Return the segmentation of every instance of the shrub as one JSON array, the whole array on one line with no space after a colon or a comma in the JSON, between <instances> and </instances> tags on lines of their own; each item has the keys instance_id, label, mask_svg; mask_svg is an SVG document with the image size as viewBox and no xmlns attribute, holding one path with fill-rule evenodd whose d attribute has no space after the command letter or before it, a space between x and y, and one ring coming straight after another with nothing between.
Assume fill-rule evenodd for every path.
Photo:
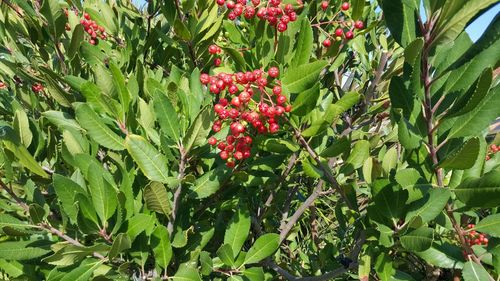
<instances>
[{"instance_id":1,"label":"shrub","mask_svg":"<svg viewBox=\"0 0 500 281\"><path fill-rule=\"evenodd\" d=\"M0 191L0 266L3 280L369 280L494 280L500 272L500 173L499 138L488 127L500 116L500 94L497 69L500 59L499 21L497 17L479 40L473 43L463 28L497 1L491 0L418 1L386 0L382 1L202 0L151 0L140 10L129 1L9 0L0 5Z\"/></svg>"}]
</instances>

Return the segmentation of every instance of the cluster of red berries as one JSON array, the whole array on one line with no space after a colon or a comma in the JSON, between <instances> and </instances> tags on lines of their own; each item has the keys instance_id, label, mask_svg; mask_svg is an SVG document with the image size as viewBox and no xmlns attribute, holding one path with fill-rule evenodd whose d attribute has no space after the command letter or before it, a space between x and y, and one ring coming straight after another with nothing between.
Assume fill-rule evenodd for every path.
<instances>
[{"instance_id":1,"label":"cluster of red berries","mask_svg":"<svg viewBox=\"0 0 500 281\"><path fill-rule=\"evenodd\" d=\"M97 45L99 41L99 39L104 40L106 40L108 36L103 26L98 25L95 21L91 19L91 16L87 13L83 13L83 17L80 21L80 22L83 27L85 31L89 36L89 43L93 45ZM71 29L69 25L70 24L66 24L66 30L70 30ZM69 11L65 8L65 15L68 16ZM74 10L75 13L78 17L78 11Z\"/></svg>"},{"instance_id":2,"label":"cluster of red berries","mask_svg":"<svg viewBox=\"0 0 500 281\"><path fill-rule=\"evenodd\" d=\"M500 151L500 146L498 146L494 144L492 144L489 148L489 149L488 153L486 157L486 161L490 160L493 155Z\"/></svg>"},{"instance_id":3,"label":"cluster of red berries","mask_svg":"<svg viewBox=\"0 0 500 281\"><path fill-rule=\"evenodd\" d=\"M215 45L210 45L208 49L209 53L214 56L220 55L222 53L222 49L219 46ZM217 57L215 57L214 60L214 64L216 67L220 66L221 62L222 62L221 58Z\"/></svg>"},{"instance_id":4,"label":"cluster of red berries","mask_svg":"<svg viewBox=\"0 0 500 281\"><path fill-rule=\"evenodd\" d=\"M364 22L359 20L354 22L348 21L340 21L339 24L340 25L335 31L333 35L328 35L329 37L322 42L323 46L327 48L331 46L332 42L330 38L335 38L335 40L339 41L343 39L350 40L354 38L355 34L355 30L360 30L364 29ZM350 9L350 5L348 2L344 2L341 6L341 10L345 12ZM321 4L321 9L326 10L329 5L328 1L323 1Z\"/></svg>"},{"instance_id":5,"label":"cluster of red berries","mask_svg":"<svg viewBox=\"0 0 500 281\"><path fill-rule=\"evenodd\" d=\"M241 161L251 156L252 135L256 134L275 133L279 131L280 127L277 119L286 112L290 112L292 108L287 102L287 98L282 93L281 83L278 79L279 71L277 67L270 67L266 73L261 69L245 72L239 72L235 74L222 73L212 76L205 73L200 76L201 83L208 86L210 92L219 96L218 101L213 108L218 117L214 122L212 129L215 133L220 132L224 125L229 125L230 132L224 140L218 140L214 137L209 138L208 143L220 150L219 157L226 161L227 167L234 168L237 161Z\"/></svg>"},{"instance_id":6,"label":"cluster of red berries","mask_svg":"<svg viewBox=\"0 0 500 281\"><path fill-rule=\"evenodd\" d=\"M283 32L287 30L289 23L297 20L297 15L292 4L283 4L281 0L268 0L270 1L251 0L251 5L247 4L247 0L236 0L236 2L232 0L215 0L219 6L225 6L230 11L228 14L228 19L234 20L242 15L249 20L257 16L260 20L265 20L272 26L276 27L279 32Z\"/></svg>"},{"instance_id":7,"label":"cluster of red berries","mask_svg":"<svg viewBox=\"0 0 500 281\"><path fill-rule=\"evenodd\" d=\"M39 93L43 91L44 90L44 86L42 84L38 83L34 83L31 88L34 93Z\"/></svg>"},{"instance_id":8,"label":"cluster of red berries","mask_svg":"<svg viewBox=\"0 0 500 281\"><path fill-rule=\"evenodd\" d=\"M468 224L467 228L471 231L467 232L466 238L466 242L469 246L478 245L483 245L487 246L489 241L487 237L485 235L474 230L470 230L471 229L472 229L476 226L473 224Z\"/></svg>"}]
</instances>

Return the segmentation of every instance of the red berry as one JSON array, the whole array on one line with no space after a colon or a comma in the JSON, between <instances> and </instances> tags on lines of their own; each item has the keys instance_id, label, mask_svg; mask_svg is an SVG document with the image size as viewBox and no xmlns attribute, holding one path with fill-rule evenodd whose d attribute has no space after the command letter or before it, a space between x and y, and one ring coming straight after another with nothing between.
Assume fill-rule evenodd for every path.
<instances>
[{"instance_id":1,"label":"red berry","mask_svg":"<svg viewBox=\"0 0 500 281\"><path fill-rule=\"evenodd\" d=\"M273 93L276 95L280 95L282 92L282 88L279 86L274 86L273 89Z\"/></svg>"},{"instance_id":2,"label":"red berry","mask_svg":"<svg viewBox=\"0 0 500 281\"><path fill-rule=\"evenodd\" d=\"M277 123L272 123L271 125L270 123L269 129L270 133L275 133L279 131L280 127Z\"/></svg>"},{"instance_id":3,"label":"red berry","mask_svg":"<svg viewBox=\"0 0 500 281\"><path fill-rule=\"evenodd\" d=\"M233 161L228 161L227 163L226 161L226 165L228 168L232 168L231 169L235 167L235 162Z\"/></svg>"},{"instance_id":4,"label":"red berry","mask_svg":"<svg viewBox=\"0 0 500 281\"><path fill-rule=\"evenodd\" d=\"M231 104L236 107L239 107L241 105L241 101L240 101L239 97L233 97L231 101Z\"/></svg>"},{"instance_id":5,"label":"red berry","mask_svg":"<svg viewBox=\"0 0 500 281\"><path fill-rule=\"evenodd\" d=\"M0 82L0 89L2 89L6 88L6 84L4 82Z\"/></svg>"},{"instance_id":6,"label":"red berry","mask_svg":"<svg viewBox=\"0 0 500 281\"><path fill-rule=\"evenodd\" d=\"M353 39L354 35L355 34L351 31L349 31L345 33L345 37L348 39Z\"/></svg>"},{"instance_id":7,"label":"red berry","mask_svg":"<svg viewBox=\"0 0 500 281\"><path fill-rule=\"evenodd\" d=\"M210 45L208 49L209 53L213 55L217 54L218 52L219 47L215 45Z\"/></svg>"},{"instance_id":8,"label":"red berry","mask_svg":"<svg viewBox=\"0 0 500 281\"><path fill-rule=\"evenodd\" d=\"M90 15L88 13L84 13L84 17L86 20L90 20Z\"/></svg>"},{"instance_id":9,"label":"red berry","mask_svg":"<svg viewBox=\"0 0 500 281\"><path fill-rule=\"evenodd\" d=\"M284 104L287 100L287 98L285 96L281 95L280 94L277 98L277 103L281 105L282 104Z\"/></svg>"},{"instance_id":10,"label":"red berry","mask_svg":"<svg viewBox=\"0 0 500 281\"><path fill-rule=\"evenodd\" d=\"M279 32L283 32L287 30L287 24L286 24L282 22L281 22L277 25L277 29Z\"/></svg>"},{"instance_id":11,"label":"red berry","mask_svg":"<svg viewBox=\"0 0 500 281\"><path fill-rule=\"evenodd\" d=\"M220 152L219 155L222 160L224 160L228 159L229 156L228 152L223 150L223 151Z\"/></svg>"},{"instance_id":12,"label":"red berry","mask_svg":"<svg viewBox=\"0 0 500 281\"><path fill-rule=\"evenodd\" d=\"M337 28L335 32L335 35L339 37L340 37L342 36L344 32L343 29L339 28Z\"/></svg>"},{"instance_id":13,"label":"red berry","mask_svg":"<svg viewBox=\"0 0 500 281\"><path fill-rule=\"evenodd\" d=\"M253 0L251 1L254 6L258 6L260 4L260 0Z\"/></svg>"},{"instance_id":14,"label":"red berry","mask_svg":"<svg viewBox=\"0 0 500 281\"><path fill-rule=\"evenodd\" d=\"M208 143L212 146L215 146L217 143L217 139L215 137L211 137L208 139Z\"/></svg>"},{"instance_id":15,"label":"red berry","mask_svg":"<svg viewBox=\"0 0 500 281\"><path fill-rule=\"evenodd\" d=\"M238 17L237 16L234 12L230 12L228 15L228 19L230 20L234 20Z\"/></svg>"},{"instance_id":16,"label":"red berry","mask_svg":"<svg viewBox=\"0 0 500 281\"><path fill-rule=\"evenodd\" d=\"M279 75L279 69L276 67L271 67L268 71L268 75L273 78L277 78Z\"/></svg>"},{"instance_id":17,"label":"red berry","mask_svg":"<svg viewBox=\"0 0 500 281\"><path fill-rule=\"evenodd\" d=\"M251 6L247 6L245 9L245 15L244 13L245 18L250 19L254 17L255 15L255 8Z\"/></svg>"},{"instance_id":18,"label":"red berry","mask_svg":"<svg viewBox=\"0 0 500 281\"><path fill-rule=\"evenodd\" d=\"M221 62L222 62L220 58L215 58L214 60L214 64L216 67L220 66ZM224 81L219 80L222 82Z\"/></svg>"},{"instance_id":19,"label":"red berry","mask_svg":"<svg viewBox=\"0 0 500 281\"><path fill-rule=\"evenodd\" d=\"M234 153L234 158L237 160L242 160L243 158L244 157L242 152L238 151Z\"/></svg>"},{"instance_id":20,"label":"red berry","mask_svg":"<svg viewBox=\"0 0 500 281\"><path fill-rule=\"evenodd\" d=\"M223 6L225 4L225 0L216 0L216 1L219 6Z\"/></svg>"},{"instance_id":21,"label":"red berry","mask_svg":"<svg viewBox=\"0 0 500 281\"><path fill-rule=\"evenodd\" d=\"M364 28L364 24L363 21L358 20L358 21L355 22L354 26L355 28L360 30Z\"/></svg>"},{"instance_id":22,"label":"red berry","mask_svg":"<svg viewBox=\"0 0 500 281\"><path fill-rule=\"evenodd\" d=\"M321 4L321 8L323 11L327 10L327 9L329 5L328 1L322 1Z\"/></svg>"},{"instance_id":23,"label":"red berry","mask_svg":"<svg viewBox=\"0 0 500 281\"><path fill-rule=\"evenodd\" d=\"M323 44L323 46L327 48L331 46L331 41L329 39L325 39L322 44Z\"/></svg>"},{"instance_id":24,"label":"red berry","mask_svg":"<svg viewBox=\"0 0 500 281\"><path fill-rule=\"evenodd\" d=\"M341 7L342 10L345 11L349 10L350 6L351 5L347 2L344 2Z\"/></svg>"}]
</instances>

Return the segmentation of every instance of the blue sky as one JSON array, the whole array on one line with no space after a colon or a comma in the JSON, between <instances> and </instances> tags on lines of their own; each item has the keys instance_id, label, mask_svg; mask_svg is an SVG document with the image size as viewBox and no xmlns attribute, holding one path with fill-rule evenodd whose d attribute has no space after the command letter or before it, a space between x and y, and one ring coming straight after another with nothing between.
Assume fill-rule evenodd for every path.
<instances>
[{"instance_id":1,"label":"blue sky","mask_svg":"<svg viewBox=\"0 0 500 281\"><path fill-rule=\"evenodd\" d=\"M472 40L475 41L480 38L480 37L496 15L500 12L500 3L498 3L488 11L482 15L482 16L477 19L466 28L466 30L469 34ZM142 6L147 1L145 0L131 0L139 6ZM454 0L449 0L452 1Z\"/></svg>"},{"instance_id":2,"label":"blue sky","mask_svg":"<svg viewBox=\"0 0 500 281\"><path fill-rule=\"evenodd\" d=\"M484 32L493 19L500 11L500 3L498 4L497 4L468 26L466 30L470 36L473 41L476 41Z\"/></svg>"}]
</instances>

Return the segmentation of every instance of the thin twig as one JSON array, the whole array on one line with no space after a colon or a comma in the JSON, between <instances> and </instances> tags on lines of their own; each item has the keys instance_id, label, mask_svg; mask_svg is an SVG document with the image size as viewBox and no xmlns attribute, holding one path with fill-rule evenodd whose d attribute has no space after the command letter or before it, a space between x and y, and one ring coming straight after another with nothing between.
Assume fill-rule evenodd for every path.
<instances>
[{"instance_id":1,"label":"thin twig","mask_svg":"<svg viewBox=\"0 0 500 281\"><path fill-rule=\"evenodd\" d=\"M167 229L170 235L172 234L174 229L174 225L176 218L179 205L180 196L182 192L182 183L179 183L178 187L174 193L173 200L172 214L167 226ZM181 180L184 178L186 161L186 151L185 153L184 148L181 143L179 146L180 155L179 170L178 179Z\"/></svg>"}]
</instances>

